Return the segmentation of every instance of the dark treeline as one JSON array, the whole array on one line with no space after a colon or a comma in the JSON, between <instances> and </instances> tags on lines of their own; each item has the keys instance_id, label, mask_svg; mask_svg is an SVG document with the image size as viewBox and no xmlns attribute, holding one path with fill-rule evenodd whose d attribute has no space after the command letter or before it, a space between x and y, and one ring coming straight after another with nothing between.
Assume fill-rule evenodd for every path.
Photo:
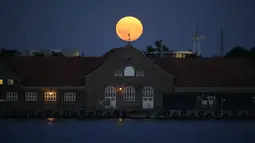
<instances>
[{"instance_id":1,"label":"dark treeline","mask_svg":"<svg viewBox=\"0 0 255 143\"><path fill-rule=\"evenodd\" d=\"M249 50L243 47L239 46L236 46L234 47L228 52L224 55L224 57L235 58L246 58L251 59L255 61L255 47L254 47ZM154 52L159 52L160 50L160 45L162 44L163 53L164 52L170 52L174 50L172 50L167 46L162 43L162 40L156 40L154 44L155 44L155 47L151 46L152 45L147 46L145 51L143 51L143 53L149 56ZM201 56L197 56L195 52L194 54L189 57L203 57Z\"/></svg>"},{"instance_id":2,"label":"dark treeline","mask_svg":"<svg viewBox=\"0 0 255 143\"><path fill-rule=\"evenodd\" d=\"M225 54L225 57L236 58L247 58L252 60L255 61L255 47L254 47L249 50L243 47L239 46L234 46L230 51ZM155 47L151 46L147 46L145 50L141 52L149 56L150 55L154 52L159 52L162 44L163 52L170 52L174 50L170 50L170 48L162 43L162 40L156 40L154 44L155 44ZM0 49L0 55L1 57L6 56L19 56L23 55L17 50ZM64 56L62 53L58 52L51 52L49 56ZM37 52L39 53L33 52L34 56L46 56L42 53ZM195 54L193 55L190 56L192 57L199 57Z\"/></svg>"}]
</instances>

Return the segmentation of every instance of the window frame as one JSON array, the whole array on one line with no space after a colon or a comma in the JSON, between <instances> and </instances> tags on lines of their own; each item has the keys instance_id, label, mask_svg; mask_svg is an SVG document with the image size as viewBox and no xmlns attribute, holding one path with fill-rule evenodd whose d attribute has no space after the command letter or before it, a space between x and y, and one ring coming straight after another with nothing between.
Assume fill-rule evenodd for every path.
<instances>
[{"instance_id":1,"label":"window frame","mask_svg":"<svg viewBox=\"0 0 255 143\"><path fill-rule=\"evenodd\" d=\"M44 101L49 102L53 102L57 101L57 93L55 92L45 92L44 95ZM49 100L52 99L53 98L53 100ZM53 97L50 96L55 96Z\"/></svg>"},{"instance_id":2,"label":"window frame","mask_svg":"<svg viewBox=\"0 0 255 143\"><path fill-rule=\"evenodd\" d=\"M14 79L7 79L7 85L13 85L14 83Z\"/></svg>"},{"instance_id":3,"label":"window frame","mask_svg":"<svg viewBox=\"0 0 255 143\"><path fill-rule=\"evenodd\" d=\"M62 95L65 97L63 97L65 102L75 102L76 100L76 93L74 92L66 92ZM71 99L71 100L70 101L70 99Z\"/></svg>"},{"instance_id":4,"label":"window frame","mask_svg":"<svg viewBox=\"0 0 255 143\"><path fill-rule=\"evenodd\" d=\"M127 86L124 90L123 101L130 102L135 102L135 89L131 86Z\"/></svg>"},{"instance_id":5,"label":"window frame","mask_svg":"<svg viewBox=\"0 0 255 143\"><path fill-rule=\"evenodd\" d=\"M18 92L6 92L5 99L7 102L18 101ZM14 95L11 95L12 94Z\"/></svg>"},{"instance_id":6,"label":"window frame","mask_svg":"<svg viewBox=\"0 0 255 143\"><path fill-rule=\"evenodd\" d=\"M30 102L34 102L38 100L38 96L37 92L25 92L25 101ZM30 95L30 99L29 97Z\"/></svg>"}]
</instances>

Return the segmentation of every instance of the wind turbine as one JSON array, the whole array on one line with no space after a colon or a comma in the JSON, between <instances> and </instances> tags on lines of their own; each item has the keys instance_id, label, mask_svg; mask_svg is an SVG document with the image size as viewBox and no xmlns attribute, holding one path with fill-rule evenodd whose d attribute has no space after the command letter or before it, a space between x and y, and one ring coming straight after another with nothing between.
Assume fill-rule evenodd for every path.
<instances>
[{"instance_id":1,"label":"wind turbine","mask_svg":"<svg viewBox=\"0 0 255 143\"><path fill-rule=\"evenodd\" d=\"M206 37L202 34L203 35L198 35L199 25L196 25L198 26L194 29L193 44L193 53L197 53L198 56L202 55L201 54L200 41L205 39Z\"/></svg>"}]
</instances>

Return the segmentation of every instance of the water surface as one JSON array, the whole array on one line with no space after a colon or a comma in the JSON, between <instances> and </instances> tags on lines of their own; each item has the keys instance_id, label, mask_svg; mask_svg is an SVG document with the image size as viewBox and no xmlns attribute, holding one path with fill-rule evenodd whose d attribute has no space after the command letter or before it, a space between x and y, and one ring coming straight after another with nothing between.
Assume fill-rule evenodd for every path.
<instances>
[{"instance_id":1,"label":"water surface","mask_svg":"<svg viewBox=\"0 0 255 143\"><path fill-rule=\"evenodd\" d=\"M46 120L18 120L11 119L7 120L0 120L0 129L1 143L79 143L164 143L162 142L171 143L255 143L255 121L184 121L162 120L136 120L126 119L121 123L117 123L116 119L96 120L57 120L56 122L50 123Z\"/></svg>"}]
</instances>

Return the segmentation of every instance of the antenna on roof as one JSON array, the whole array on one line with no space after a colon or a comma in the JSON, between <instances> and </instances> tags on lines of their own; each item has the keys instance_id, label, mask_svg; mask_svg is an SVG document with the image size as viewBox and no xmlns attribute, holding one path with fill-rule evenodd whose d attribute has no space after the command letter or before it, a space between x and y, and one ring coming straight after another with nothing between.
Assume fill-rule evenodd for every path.
<instances>
[{"instance_id":1,"label":"antenna on roof","mask_svg":"<svg viewBox=\"0 0 255 143\"><path fill-rule=\"evenodd\" d=\"M130 39L131 36L129 32L128 34L128 43L130 46L131 42L131 37Z\"/></svg>"}]
</instances>

